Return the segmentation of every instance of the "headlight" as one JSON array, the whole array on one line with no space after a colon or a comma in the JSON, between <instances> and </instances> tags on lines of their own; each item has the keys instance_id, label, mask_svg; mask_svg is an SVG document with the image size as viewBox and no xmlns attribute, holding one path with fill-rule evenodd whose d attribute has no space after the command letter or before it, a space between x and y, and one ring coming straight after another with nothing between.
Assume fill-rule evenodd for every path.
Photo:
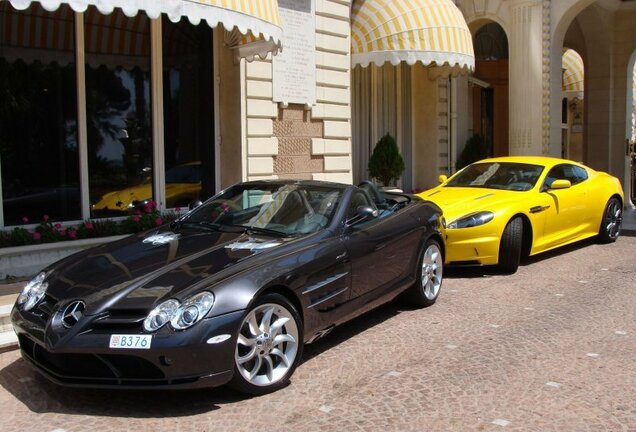
<instances>
[{"instance_id":1,"label":"headlight","mask_svg":"<svg viewBox=\"0 0 636 432\"><path fill-rule=\"evenodd\" d=\"M179 301L172 299L162 303L150 312L144 321L144 330L149 331L156 331L171 320L175 312L179 307Z\"/></svg>"},{"instance_id":2,"label":"headlight","mask_svg":"<svg viewBox=\"0 0 636 432\"><path fill-rule=\"evenodd\" d=\"M170 322L173 328L179 330L185 329L193 325L202 319L210 310L214 303L214 294L207 292L202 292L185 301L177 310Z\"/></svg>"},{"instance_id":3,"label":"headlight","mask_svg":"<svg viewBox=\"0 0 636 432\"><path fill-rule=\"evenodd\" d=\"M494 213L487 211L483 211L470 214L460 218L448 224L447 228L451 229L466 228L473 227L485 224L492 220L494 217Z\"/></svg>"},{"instance_id":4,"label":"headlight","mask_svg":"<svg viewBox=\"0 0 636 432\"><path fill-rule=\"evenodd\" d=\"M31 309L41 300L45 293L48 286L48 282L45 282L46 274L42 272L37 275L37 276L27 283L17 300L17 305L23 305L23 309L27 311Z\"/></svg>"},{"instance_id":5,"label":"headlight","mask_svg":"<svg viewBox=\"0 0 636 432\"><path fill-rule=\"evenodd\" d=\"M162 303L152 310L146 318L143 325L145 331L151 332L159 329L169 322L174 329L181 330L188 328L204 318L214 304L214 295L209 292L205 291L191 297L181 304L175 299L168 300Z\"/></svg>"}]
</instances>

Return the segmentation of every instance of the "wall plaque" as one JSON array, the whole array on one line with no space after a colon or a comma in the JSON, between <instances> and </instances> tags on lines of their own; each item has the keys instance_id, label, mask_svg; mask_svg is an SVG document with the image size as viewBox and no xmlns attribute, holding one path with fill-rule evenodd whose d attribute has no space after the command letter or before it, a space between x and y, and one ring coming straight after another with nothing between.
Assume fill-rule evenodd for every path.
<instances>
[{"instance_id":1,"label":"wall plaque","mask_svg":"<svg viewBox=\"0 0 636 432\"><path fill-rule=\"evenodd\" d=\"M277 102L313 105L316 103L316 55L315 32L315 0L278 0L283 29L283 51L273 57L273 100Z\"/></svg>"}]
</instances>

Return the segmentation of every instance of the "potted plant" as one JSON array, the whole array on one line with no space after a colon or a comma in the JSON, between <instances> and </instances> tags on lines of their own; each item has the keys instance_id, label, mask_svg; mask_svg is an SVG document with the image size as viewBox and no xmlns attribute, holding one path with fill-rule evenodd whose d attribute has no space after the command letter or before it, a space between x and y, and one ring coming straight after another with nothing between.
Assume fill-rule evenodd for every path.
<instances>
[{"instance_id":1,"label":"potted plant","mask_svg":"<svg viewBox=\"0 0 636 432\"><path fill-rule=\"evenodd\" d=\"M405 165L394 138L388 133L377 142L369 161L368 166L370 176L377 179L386 187L392 186L394 180L399 179L405 169Z\"/></svg>"},{"instance_id":2,"label":"potted plant","mask_svg":"<svg viewBox=\"0 0 636 432\"><path fill-rule=\"evenodd\" d=\"M473 136L468 139L456 162L456 168L459 170L472 163L483 159L489 156L488 146L481 135L477 134L473 134Z\"/></svg>"}]
</instances>

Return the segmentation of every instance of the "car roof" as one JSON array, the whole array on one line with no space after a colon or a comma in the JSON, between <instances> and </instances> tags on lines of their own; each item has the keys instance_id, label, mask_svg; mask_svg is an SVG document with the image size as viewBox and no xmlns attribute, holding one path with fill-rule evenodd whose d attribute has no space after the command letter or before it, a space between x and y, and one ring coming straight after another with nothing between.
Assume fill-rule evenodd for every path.
<instances>
[{"instance_id":1,"label":"car roof","mask_svg":"<svg viewBox=\"0 0 636 432\"><path fill-rule=\"evenodd\" d=\"M503 157L490 158L478 161L478 163L485 162L499 162L518 163L522 163L538 165L549 167L556 165L565 163L580 166L584 166L583 164L570 160L552 157L544 156L507 156Z\"/></svg>"}]
</instances>

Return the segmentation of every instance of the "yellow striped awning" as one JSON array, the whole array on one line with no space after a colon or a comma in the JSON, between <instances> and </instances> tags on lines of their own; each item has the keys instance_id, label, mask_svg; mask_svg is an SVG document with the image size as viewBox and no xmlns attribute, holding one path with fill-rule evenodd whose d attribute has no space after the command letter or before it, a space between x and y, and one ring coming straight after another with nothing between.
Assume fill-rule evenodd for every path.
<instances>
[{"instance_id":1,"label":"yellow striped awning","mask_svg":"<svg viewBox=\"0 0 636 432\"><path fill-rule=\"evenodd\" d=\"M372 62L379 66L388 61L395 65L401 62L411 65L419 61L426 66L446 67L454 75L474 70L474 56L471 33L462 14L451 0L354 0L352 11L352 64L366 67Z\"/></svg>"},{"instance_id":2,"label":"yellow striped awning","mask_svg":"<svg viewBox=\"0 0 636 432\"><path fill-rule=\"evenodd\" d=\"M194 25L199 24L201 20L205 20L209 26L213 28L220 24L227 30L237 29L242 35L252 35L268 43L268 52L276 53L280 48L282 36L282 29L277 0L102 0L98 1L90 0L38 0L46 11L56 11L62 3L70 5L75 12L85 12L89 6L94 5L100 13L106 15L111 14L116 7L121 8L126 16L133 17L142 9L151 19L156 19L162 14L166 14L172 22L177 22L184 16ZM9 1L15 9L24 10L30 6L32 0L0 0Z\"/></svg>"},{"instance_id":3,"label":"yellow striped awning","mask_svg":"<svg viewBox=\"0 0 636 432\"><path fill-rule=\"evenodd\" d=\"M562 88L563 92L584 92L584 65L583 60L579 54L575 50L567 49L564 53L562 57L563 81Z\"/></svg>"}]
</instances>

